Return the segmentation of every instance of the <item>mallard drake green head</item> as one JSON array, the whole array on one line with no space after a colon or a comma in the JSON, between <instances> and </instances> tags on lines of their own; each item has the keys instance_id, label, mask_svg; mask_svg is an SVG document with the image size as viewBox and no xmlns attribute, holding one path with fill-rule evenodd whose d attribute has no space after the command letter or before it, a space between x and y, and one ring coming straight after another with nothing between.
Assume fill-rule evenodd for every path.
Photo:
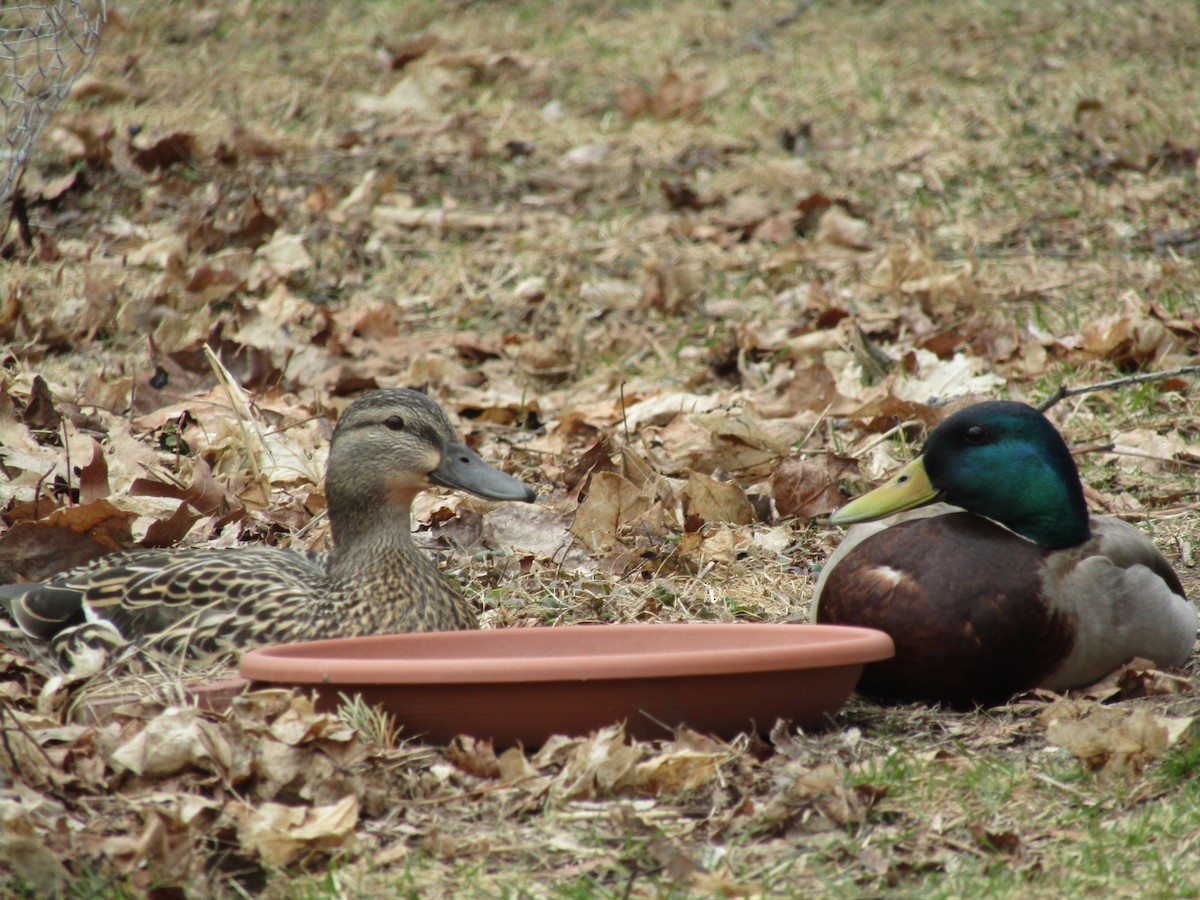
<instances>
[{"instance_id":1,"label":"mallard drake green head","mask_svg":"<svg viewBox=\"0 0 1200 900\"><path fill-rule=\"evenodd\" d=\"M1002 524L1042 547L1055 548L1079 545L1090 537L1089 516L1077 468L1064 439L1045 416L1030 406L1014 402L993 401L976 404L945 419L929 437L922 453L886 484L844 506L830 517L833 524L849 524L871 520L940 500Z\"/></svg>"},{"instance_id":2,"label":"mallard drake green head","mask_svg":"<svg viewBox=\"0 0 1200 900\"><path fill-rule=\"evenodd\" d=\"M930 434L923 452L884 485L844 506L831 517L833 524L856 524L830 559L818 580L813 606L815 621L876 627L892 635L897 651L893 660L868 666L860 686L862 692L898 699L933 700L960 706L1004 701L1020 690L1039 686L1058 690L1094 682L1133 656L1147 657L1162 665L1180 665L1190 655L1196 636L1196 613L1169 563L1142 532L1115 518L1089 515L1077 469L1062 436L1042 413L1021 403L995 401L973 405L948 417Z\"/></svg>"},{"instance_id":3,"label":"mallard drake green head","mask_svg":"<svg viewBox=\"0 0 1200 900\"><path fill-rule=\"evenodd\" d=\"M537 495L528 485L488 465L458 437L443 410L423 393L406 389L383 389L368 394L348 406L333 433L326 473L326 492L334 550L326 554L260 547L220 550L135 551L103 558L38 584L4 586L0 599L20 627L32 636L52 640L69 629L104 619L122 636L171 652L208 657L270 642L477 627L476 612L413 541L410 522L412 501L419 492L434 485L462 490L487 499L533 501Z\"/></svg>"}]
</instances>

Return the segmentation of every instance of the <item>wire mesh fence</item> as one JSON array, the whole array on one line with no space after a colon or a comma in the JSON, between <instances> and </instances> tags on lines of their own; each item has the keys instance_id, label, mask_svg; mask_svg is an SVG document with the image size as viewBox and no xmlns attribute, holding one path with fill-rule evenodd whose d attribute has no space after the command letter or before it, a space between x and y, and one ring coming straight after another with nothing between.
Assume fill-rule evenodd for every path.
<instances>
[{"instance_id":1,"label":"wire mesh fence","mask_svg":"<svg viewBox=\"0 0 1200 900\"><path fill-rule=\"evenodd\" d=\"M0 145L0 205L7 200L39 134L74 82L90 65L98 47L101 32L107 13L106 0L26 0L22 2L0 1L0 108L3 112L2 141Z\"/></svg>"}]
</instances>

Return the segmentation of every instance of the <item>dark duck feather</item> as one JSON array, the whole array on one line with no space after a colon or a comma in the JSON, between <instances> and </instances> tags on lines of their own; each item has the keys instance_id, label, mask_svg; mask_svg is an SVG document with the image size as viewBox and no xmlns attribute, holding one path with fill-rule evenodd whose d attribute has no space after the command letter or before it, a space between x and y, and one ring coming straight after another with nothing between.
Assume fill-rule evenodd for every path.
<instances>
[{"instance_id":1,"label":"dark duck feather","mask_svg":"<svg viewBox=\"0 0 1200 900\"><path fill-rule=\"evenodd\" d=\"M222 550L141 550L105 557L38 583L0 587L0 603L26 634L48 640L61 639L80 627L107 632L112 643L126 638L163 652L208 659L266 643L402 632L477 628L476 611L416 545L410 531L411 504L418 493L434 484L459 489L488 499L534 501L535 492L520 481L489 466L457 436L443 410L423 393L406 389L384 389L367 394L347 407L333 433L326 473L326 490L333 549L330 553L256 547Z\"/></svg>"},{"instance_id":2,"label":"dark duck feather","mask_svg":"<svg viewBox=\"0 0 1200 900\"><path fill-rule=\"evenodd\" d=\"M940 702L957 707L1002 702L1033 686L1057 691L1093 683L1136 655L1166 666L1181 665L1193 651L1198 617L1169 563L1142 531L1116 518L1088 514L1077 468L1061 435L1040 412L1021 403L993 401L973 405L950 416L930 434L922 454L887 483L835 512L831 522L855 525L822 570L813 601L814 621L881 628L897 645L894 659L868 665L858 690L881 698Z\"/></svg>"}]
</instances>

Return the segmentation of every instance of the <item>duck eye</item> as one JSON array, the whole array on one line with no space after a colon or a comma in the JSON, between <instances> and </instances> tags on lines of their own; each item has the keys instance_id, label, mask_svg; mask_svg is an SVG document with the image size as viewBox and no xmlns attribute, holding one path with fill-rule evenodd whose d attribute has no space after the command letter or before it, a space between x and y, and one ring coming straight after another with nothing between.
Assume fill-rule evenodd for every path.
<instances>
[{"instance_id":1,"label":"duck eye","mask_svg":"<svg viewBox=\"0 0 1200 900\"><path fill-rule=\"evenodd\" d=\"M384 423L387 428L392 431L402 431L405 427L405 420L400 416L396 415L392 415L385 420Z\"/></svg>"},{"instance_id":2,"label":"duck eye","mask_svg":"<svg viewBox=\"0 0 1200 900\"><path fill-rule=\"evenodd\" d=\"M980 425L973 425L966 429L964 436L966 441L971 444L981 444L987 439L988 435L987 429Z\"/></svg>"}]
</instances>

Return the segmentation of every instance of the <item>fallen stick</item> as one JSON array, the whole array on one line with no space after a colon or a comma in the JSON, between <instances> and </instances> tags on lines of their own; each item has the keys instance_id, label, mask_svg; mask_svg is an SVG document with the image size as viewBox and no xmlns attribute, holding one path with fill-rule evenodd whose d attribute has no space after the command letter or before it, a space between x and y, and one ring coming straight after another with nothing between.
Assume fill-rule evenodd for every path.
<instances>
[{"instance_id":1,"label":"fallen stick","mask_svg":"<svg viewBox=\"0 0 1200 900\"><path fill-rule=\"evenodd\" d=\"M1077 387L1070 387L1060 386L1045 400L1037 406L1038 411L1043 412L1067 397L1090 392L1110 389L1126 385L1161 380L1180 375L1200 374L1200 365L1193 365L1162 372L1143 373Z\"/></svg>"}]
</instances>

